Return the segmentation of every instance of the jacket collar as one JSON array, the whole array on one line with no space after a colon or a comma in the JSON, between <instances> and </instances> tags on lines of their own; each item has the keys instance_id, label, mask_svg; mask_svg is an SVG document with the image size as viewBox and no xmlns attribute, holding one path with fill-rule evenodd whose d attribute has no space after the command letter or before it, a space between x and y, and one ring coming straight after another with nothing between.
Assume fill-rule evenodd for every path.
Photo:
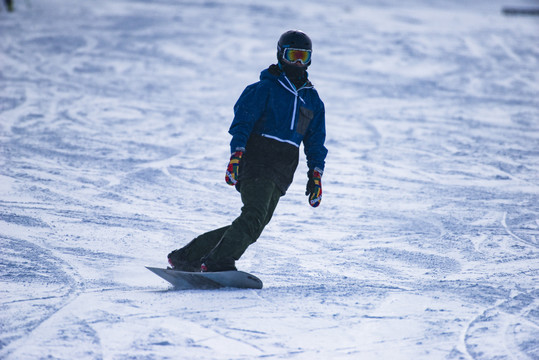
<instances>
[{"instance_id":1,"label":"jacket collar","mask_svg":"<svg viewBox=\"0 0 539 360\"><path fill-rule=\"evenodd\" d=\"M298 90L292 82L279 67L279 66L274 64L269 66L269 68L262 71L260 76L260 80L267 79L271 79L279 82L288 90L294 93L301 90L306 89L310 89L314 88L313 84L309 81L307 73L306 81Z\"/></svg>"}]
</instances>

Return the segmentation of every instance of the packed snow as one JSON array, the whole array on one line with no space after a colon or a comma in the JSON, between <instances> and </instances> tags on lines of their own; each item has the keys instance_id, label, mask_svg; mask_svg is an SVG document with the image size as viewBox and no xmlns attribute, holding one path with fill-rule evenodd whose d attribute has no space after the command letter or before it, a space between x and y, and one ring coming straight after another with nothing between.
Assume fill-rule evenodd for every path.
<instances>
[{"instance_id":1,"label":"packed snow","mask_svg":"<svg viewBox=\"0 0 539 360\"><path fill-rule=\"evenodd\" d=\"M14 12L0 11L0 359L539 359L539 16L504 16L503 6L539 7L534 0L289 1L209 0L194 1L172 0L16 0ZM282 198L271 223L236 265L265 281L262 290L227 289L179 291L143 266L167 267L166 255L199 234L230 223L242 207L238 193L224 182L234 104L245 87L258 80L259 72L274 62L279 34L296 27L311 35L314 49L310 77L326 105L327 155L321 207L311 209L303 192L307 181L304 155L288 194Z\"/></svg>"}]
</instances>

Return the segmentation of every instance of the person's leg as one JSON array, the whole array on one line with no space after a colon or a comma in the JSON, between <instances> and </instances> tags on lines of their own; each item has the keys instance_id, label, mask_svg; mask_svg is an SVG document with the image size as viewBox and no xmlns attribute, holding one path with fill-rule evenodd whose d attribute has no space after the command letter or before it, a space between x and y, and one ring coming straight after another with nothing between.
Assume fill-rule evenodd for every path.
<instances>
[{"instance_id":1,"label":"person's leg","mask_svg":"<svg viewBox=\"0 0 539 360\"><path fill-rule=\"evenodd\" d=\"M223 235L230 226L227 226L205 233L195 238L182 248L173 251L168 255L169 263L176 269L186 271L200 271L200 267L201 263L200 259L209 253L219 242L223 236Z\"/></svg>"},{"instance_id":2,"label":"person's leg","mask_svg":"<svg viewBox=\"0 0 539 360\"><path fill-rule=\"evenodd\" d=\"M282 194L281 194L280 190L276 188L276 190L274 194L273 193L268 207L268 211L262 227L260 228L258 234L257 232L253 238L254 238L254 242L259 238L262 232L265 227L270 221L276 208Z\"/></svg>"},{"instance_id":3,"label":"person's leg","mask_svg":"<svg viewBox=\"0 0 539 360\"><path fill-rule=\"evenodd\" d=\"M257 240L264 228L269 222L277 205L281 195L280 191L272 181L264 179L255 179L242 182L241 188L241 195L243 204L242 211L240 215L230 226L224 233L220 242L209 253L202 261L208 266L209 271L214 271L221 270L219 264L224 264L224 268L234 268L234 261L239 259L248 247Z\"/></svg>"}]
</instances>

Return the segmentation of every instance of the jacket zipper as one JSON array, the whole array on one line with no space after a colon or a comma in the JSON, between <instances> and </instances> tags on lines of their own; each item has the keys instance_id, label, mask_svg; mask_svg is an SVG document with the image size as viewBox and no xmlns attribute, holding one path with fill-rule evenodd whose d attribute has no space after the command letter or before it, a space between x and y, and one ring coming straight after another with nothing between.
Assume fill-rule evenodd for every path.
<instances>
[{"instance_id":1,"label":"jacket zipper","mask_svg":"<svg viewBox=\"0 0 539 360\"><path fill-rule=\"evenodd\" d=\"M294 107L291 122L290 130L294 130L294 125L297 109L297 101L298 97L304 104L306 102L300 97L298 91L300 91L295 89L295 88L288 78L285 75L285 79L286 79L290 86L291 87L287 87L281 80L278 80L281 85L286 89L291 92L295 96L294 101Z\"/></svg>"}]
</instances>

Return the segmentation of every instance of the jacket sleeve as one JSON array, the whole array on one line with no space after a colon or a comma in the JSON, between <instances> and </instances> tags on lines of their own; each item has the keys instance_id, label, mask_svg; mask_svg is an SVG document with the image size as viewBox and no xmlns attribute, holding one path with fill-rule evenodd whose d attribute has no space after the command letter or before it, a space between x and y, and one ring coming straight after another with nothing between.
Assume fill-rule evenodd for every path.
<instances>
[{"instance_id":1,"label":"jacket sleeve","mask_svg":"<svg viewBox=\"0 0 539 360\"><path fill-rule=\"evenodd\" d=\"M232 136L232 139L230 143L231 153L232 153L240 149L244 150L253 128L255 124L260 118L264 112L266 107L268 92L267 87L263 81L247 86L234 106L234 118L229 130L229 132Z\"/></svg>"},{"instance_id":2,"label":"jacket sleeve","mask_svg":"<svg viewBox=\"0 0 539 360\"><path fill-rule=\"evenodd\" d=\"M310 170L316 169L322 173L325 165L325 161L328 151L326 147L324 146L326 134L325 123L325 111L323 103L320 101L321 106L317 112L316 112L312 122L303 140L305 153L307 161L307 165Z\"/></svg>"}]
</instances>

